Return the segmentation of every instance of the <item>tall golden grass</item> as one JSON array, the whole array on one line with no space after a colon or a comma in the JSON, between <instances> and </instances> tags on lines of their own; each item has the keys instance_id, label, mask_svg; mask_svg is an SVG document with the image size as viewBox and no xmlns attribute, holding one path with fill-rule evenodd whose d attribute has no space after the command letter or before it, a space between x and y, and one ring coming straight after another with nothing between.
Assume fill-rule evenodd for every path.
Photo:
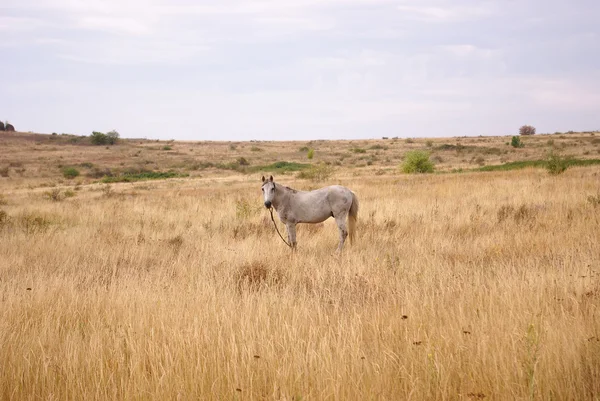
<instances>
[{"instance_id":1,"label":"tall golden grass","mask_svg":"<svg viewBox=\"0 0 600 401\"><path fill-rule=\"evenodd\" d=\"M338 237L334 221L298 228L299 251L293 255L276 235L261 200L259 177L199 178L147 183L81 186L76 195L56 202L43 197L43 190L5 184L0 219L0 398L10 400L57 399L347 400L536 399L600 399L600 208L591 197L600 195L599 167L569 169L565 174L553 178L542 170L418 176L392 175L355 177L341 169L329 180L355 190L361 201L357 240L340 255L335 253ZM305 182L278 176L282 183L301 189L309 187Z\"/></svg>"}]
</instances>

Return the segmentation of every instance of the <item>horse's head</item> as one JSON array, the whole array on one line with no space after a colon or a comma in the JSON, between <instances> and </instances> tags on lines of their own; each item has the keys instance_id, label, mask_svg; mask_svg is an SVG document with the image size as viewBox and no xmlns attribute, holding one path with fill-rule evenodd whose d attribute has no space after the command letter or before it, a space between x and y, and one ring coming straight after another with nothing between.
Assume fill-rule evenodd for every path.
<instances>
[{"instance_id":1,"label":"horse's head","mask_svg":"<svg viewBox=\"0 0 600 401\"><path fill-rule=\"evenodd\" d=\"M262 180L262 189L264 200L264 204L267 209L270 209L272 205L273 199L275 196L275 183L273 180L273 176L271 176L267 180L263 175Z\"/></svg>"}]
</instances>

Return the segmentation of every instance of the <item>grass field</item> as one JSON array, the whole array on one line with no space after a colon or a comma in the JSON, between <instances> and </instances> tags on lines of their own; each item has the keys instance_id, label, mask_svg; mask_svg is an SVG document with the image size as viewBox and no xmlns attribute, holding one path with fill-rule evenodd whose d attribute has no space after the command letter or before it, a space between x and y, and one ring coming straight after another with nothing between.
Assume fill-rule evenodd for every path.
<instances>
[{"instance_id":1,"label":"grass field","mask_svg":"<svg viewBox=\"0 0 600 401\"><path fill-rule=\"evenodd\" d=\"M528 136L523 149L506 146L507 137L291 142L207 143L128 140L113 147L91 146L81 139L23 134L0 134L0 257L0 400L58 399L349 400L535 399L580 400L600 398L600 165L574 166L555 177L540 168L485 172L468 171L487 165L542 159L550 148L579 159L600 158L598 132ZM276 181L302 190L337 183L350 187L361 199L356 243L337 254L337 229L332 219L323 224L298 226L298 251L293 255L276 235L261 199L260 174L274 171ZM406 150L429 150L440 174L404 175L398 167ZM321 182L297 178L304 168L301 163L329 167ZM144 173L145 181L106 183L102 179ZM65 179L64 167L77 168L81 175ZM314 159L307 159L307 149L315 149Z\"/></svg>"}]
</instances>

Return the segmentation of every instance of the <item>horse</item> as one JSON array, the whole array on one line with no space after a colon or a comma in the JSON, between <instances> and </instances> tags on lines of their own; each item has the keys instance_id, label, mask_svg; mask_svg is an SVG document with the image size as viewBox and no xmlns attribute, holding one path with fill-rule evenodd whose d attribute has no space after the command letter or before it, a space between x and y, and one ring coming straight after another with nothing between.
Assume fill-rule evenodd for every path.
<instances>
[{"instance_id":1,"label":"horse","mask_svg":"<svg viewBox=\"0 0 600 401\"><path fill-rule=\"evenodd\" d=\"M348 188L338 185L334 185L311 191L300 191L275 183L272 176L267 180L263 175L262 180L262 189L264 200L264 206L268 209L274 208L280 219L286 226L289 244L292 250L296 250L296 224L301 223L320 223L331 217L335 218L339 231L339 241L338 251L342 250L347 236L352 244L354 236L359 205L357 196Z\"/></svg>"}]
</instances>

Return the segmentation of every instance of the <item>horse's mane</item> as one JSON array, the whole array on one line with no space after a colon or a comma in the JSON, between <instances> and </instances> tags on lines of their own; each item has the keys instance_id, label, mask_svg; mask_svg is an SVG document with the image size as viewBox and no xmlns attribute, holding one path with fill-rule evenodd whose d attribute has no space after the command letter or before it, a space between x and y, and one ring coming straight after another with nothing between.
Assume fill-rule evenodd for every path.
<instances>
[{"instance_id":1,"label":"horse's mane","mask_svg":"<svg viewBox=\"0 0 600 401\"><path fill-rule=\"evenodd\" d=\"M292 193L296 193L298 192L297 190L287 186L280 184L276 184L286 190L292 191Z\"/></svg>"}]
</instances>

